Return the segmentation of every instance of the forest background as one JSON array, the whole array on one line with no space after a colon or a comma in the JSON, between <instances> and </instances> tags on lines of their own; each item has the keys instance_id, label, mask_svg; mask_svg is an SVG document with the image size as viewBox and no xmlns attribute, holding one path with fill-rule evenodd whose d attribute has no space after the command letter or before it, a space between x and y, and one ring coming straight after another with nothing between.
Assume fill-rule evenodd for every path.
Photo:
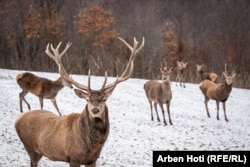
<instances>
[{"instance_id":1,"label":"forest background","mask_svg":"<svg viewBox=\"0 0 250 167\"><path fill-rule=\"evenodd\" d=\"M109 76L115 76L121 72L129 58L130 52L116 37L120 36L132 44L134 36L140 42L145 36L145 47L136 60L133 78L160 79L158 75L158 67L163 66L165 61L171 66L175 66L177 61L189 62L185 74L185 82L195 83L199 82L196 71L196 64L205 64L205 71L212 71L218 74L221 82L225 64L227 64L229 70L235 70L237 74L234 86L244 88L250 88L250 23L249 19L250 13L250 0L244 0L162 0L68 0L0 0L0 68L36 71L57 72L57 66L44 52L48 43L52 43L55 47L61 40L63 49L68 41L73 43L63 59L64 65L70 73L85 75L90 67L92 75L104 75L103 71L107 70Z\"/></svg>"}]
</instances>

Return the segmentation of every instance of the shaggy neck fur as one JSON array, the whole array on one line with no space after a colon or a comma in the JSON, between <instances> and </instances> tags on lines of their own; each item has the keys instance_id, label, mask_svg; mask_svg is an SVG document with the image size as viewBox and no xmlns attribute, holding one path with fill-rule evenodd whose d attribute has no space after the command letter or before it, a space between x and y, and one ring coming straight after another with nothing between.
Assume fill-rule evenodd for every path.
<instances>
[{"instance_id":1,"label":"shaggy neck fur","mask_svg":"<svg viewBox=\"0 0 250 167\"><path fill-rule=\"evenodd\" d=\"M64 87L62 83L62 79L60 78L59 78L55 81L51 81L54 83L51 85L55 85L53 86L59 90L63 88Z\"/></svg>"},{"instance_id":2,"label":"shaggy neck fur","mask_svg":"<svg viewBox=\"0 0 250 167\"><path fill-rule=\"evenodd\" d=\"M226 80L224 80L224 82L222 85L223 90L222 88L223 93L222 94L225 98L221 100L223 102L227 100L230 93L232 89L232 84L228 85L226 82Z\"/></svg>"},{"instance_id":3,"label":"shaggy neck fur","mask_svg":"<svg viewBox=\"0 0 250 167\"><path fill-rule=\"evenodd\" d=\"M106 106L105 116L105 120L100 120L102 119L98 118L91 119L89 113L91 111L88 111L88 107L86 104L85 111L81 114L80 121L80 128L84 135L83 139L85 139L87 144L87 147L91 150L95 149L96 146L99 146L99 144L103 144L106 140L108 136L109 132L109 125L108 114L108 110Z\"/></svg>"},{"instance_id":4,"label":"shaggy neck fur","mask_svg":"<svg viewBox=\"0 0 250 167\"><path fill-rule=\"evenodd\" d=\"M163 85L162 83L163 88L166 88L164 87L168 88L169 88L169 89L166 90L170 90L170 86L170 81L168 80L162 80Z\"/></svg>"}]
</instances>

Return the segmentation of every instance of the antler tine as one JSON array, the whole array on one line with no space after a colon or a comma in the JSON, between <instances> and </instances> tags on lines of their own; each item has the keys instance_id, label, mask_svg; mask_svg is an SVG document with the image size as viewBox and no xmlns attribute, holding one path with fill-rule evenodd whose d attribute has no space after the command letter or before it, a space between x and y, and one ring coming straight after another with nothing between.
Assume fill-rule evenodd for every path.
<instances>
[{"instance_id":1,"label":"antler tine","mask_svg":"<svg viewBox=\"0 0 250 167\"><path fill-rule=\"evenodd\" d=\"M90 92L89 91L91 90L90 81L90 70L89 68L88 75L88 86L86 86L82 84L75 81L72 76L68 76L68 74L65 74L67 75L62 78L66 79L69 83L70 82L74 85L79 89L86 91Z\"/></svg>"},{"instance_id":2,"label":"antler tine","mask_svg":"<svg viewBox=\"0 0 250 167\"><path fill-rule=\"evenodd\" d=\"M77 82L73 80L73 79L66 71L61 61L62 56L63 56L72 44L71 42L68 42L64 50L60 53L59 54L59 49L61 45L62 42L58 42L60 43L58 44L55 49L52 44L48 43L45 52L46 54L55 61L58 67L59 73L62 78L68 82L69 82L74 85L78 88L84 90L89 90L89 87L88 87ZM52 50L53 53L51 53ZM51 51L50 50L51 48Z\"/></svg>"},{"instance_id":3,"label":"antler tine","mask_svg":"<svg viewBox=\"0 0 250 167\"><path fill-rule=\"evenodd\" d=\"M46 48L45 53L51 58L58 64L58 62L54 55L49 51L49 47L52 45L49 43L48 43Z\"/></svg>"},{"instance_id":4,"label":"antler tine","mask_svg":"<svg viewBox=\"0 0 250 167\"><path fill-rule=\"evenodd\" d=\"M125 70L121 76L118 78L125 78L123 77L127 74L127 77L125 77L126 79L123 80L127 80L130 76L131 75L133 70L134 62L133 62L135 57L138 52L139 54L139 51L143 48L145 40L143 36L143 38L141 46L137 49L139 43L134 36L133 40L134 38L134 44L133 48L124 40L122 38L118 37L131 51L132 52L127 66L126 66Z\"/></svg>"},{"instance_id":5,"label":"antler tine","mask_svg":"<svg viewBox=\"0 0 250 167\"><path fill-rule=\"evenodd\" d=\"M225 73L228 74L227 67L226 63L225 66Z\"/></svg>"},{"instance_id":6,"label":"antler tine","mask_svg":"<svg viewBox=\"0 0 250 167\"><path fill-rule=\"evenodd\" d=\"M132 53L136 46L136 48L137 48L138 43L139 43L134 36L133 40L134 38L134 47L131 47L125 40L120 37L117 38L124 43L131 51ZM140 47L137 49L136 49L136 52L136 53L140 51L144 46L145 40L144 36L142 42L142 43Z\"/></svg>"},{"instance_id":7,"label":"antler tine","mask_svg":"<svg viewBox=\"0 0 250 167\"><path fill-rule=\"evenodd\" d=\"M90 70L89 68L88 75L88 90L91 90L90 79Z\"/></svg>"},{"instance_id":8,"label":"antler tine","mask_svg":"<svg viewBox=\"0 0 250 167\"><path fill-rule=\"evenodd\" d=\"M68 49L72 44L71 42L68 42L66 45L65 49L63 51L59 56L60 56L60 58L65 54Z\"/></svg>"},{"instance_id":9,"label":"antler tine","mask_svg":"<svg viewBox=\"0 0 250 167\"><path fill-rule=\"evenodd\" d=\"M124 71L120 77L117 77L117 78L113 83L109 84L104 87L101 88L105 90L105 91L108 90L113 90L116 86L119 83L128 79L131 75L133 71L134 65L134 59L137 53L144 47L144 43L145 41L144 36L142 42L142 43L138 49L138 46L139 42L137 41L135 37L134 38L134 45L133 47L128 44L125 40L120 37L117 38L122 41L131 51L131 55L128 63Z\"/></svg>"},{"instance_id":10,"label":"antler tine","mask_svg":"<svg viewBox=\"0 0 250 167\"><path fill-rule=\"evenodd\" d=\"M164 66L167 67L167 62L165 58L164 59Z\"/></svg>"},{"instance_id":11,"label":"antler tine","mask_svg":"<svg viewBox=\"0 0 250 167\"><path fill-rule=\"evenodd\" d=\"M102 91L104 89L107 81L107 71L105 71L105 77L104 82L102 86Z\"/></svg>"}]
</instances>

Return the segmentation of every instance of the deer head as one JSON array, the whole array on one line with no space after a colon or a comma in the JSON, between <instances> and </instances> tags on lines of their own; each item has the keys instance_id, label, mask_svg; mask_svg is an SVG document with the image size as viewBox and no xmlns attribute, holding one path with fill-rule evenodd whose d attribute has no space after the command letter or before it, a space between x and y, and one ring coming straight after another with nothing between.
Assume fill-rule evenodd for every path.
<instances>
[{"instance_id":1,"label":"deer head","mask_svg":"<svg viewBox=\"0 0 250 167\"><path fill-rule=\"evenodd\" d=\"M224 70L223 75L227 84L227 85L231 85L236 75L236 73L237 72L233 71L229 74L226 67L226 63L225 65L225 72Z\"/></svg>"},{"instance_id":2,"label":"deer head","mask_svg":"<svg viewBox=\"0 0 250 167\"><path fill-rule=\"evenodd\" d=\"M177 66L179 69L183 69L187 67L188 63L188 62L177 61Z\"/></svg>"},{"instance_id":3,"label":"deer head","mask_svg":"<svg viewBox=\"0 0 250 167\"><path fill-rule=\"evenodd\" d=\"M160 72L161 72L163 82L164 81L170 81L170 76L173 70L173 68L172 67L168 69L167 65L164 67L159 67Z\"/></svg>"},{"instance_id":4,"label":"deer head","mask_svg":"<svg viewBox=\"0 0 250 167\"><path fill-rule=\"evenodd\" d=\"M205 64L198 65L200 64L196 64L197 70L197 72L201 71L203 69L204 65Z\"/></svg>"}]
</instances>

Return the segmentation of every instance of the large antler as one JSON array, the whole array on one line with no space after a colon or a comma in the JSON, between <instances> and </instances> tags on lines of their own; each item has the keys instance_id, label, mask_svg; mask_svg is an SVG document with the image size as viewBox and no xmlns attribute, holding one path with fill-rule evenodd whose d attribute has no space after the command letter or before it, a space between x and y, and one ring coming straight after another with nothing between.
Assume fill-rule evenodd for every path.
<instances>
[{"instance_id":1,"label":"large antler","mask_svg":"<svg viewBox=\"0 0 250 167\"><path fill-rule=\"evenodd\" d=\"M59 53L59 49L61 44L61 41L57 46L55 49L52 44L48 43L45 53L51 58L55 61L58 66L60 76L65 80L76 86L78 88L82 90L89 91L91 90L90 85L90 71L89 69L88 78L88 86L86 86L75 81L74 81L72 77L68 75L68 74L63 66L61 59L71 45L72 43L68 42L66 46L62 53ZM112 92L112 91L116 86L119 83L128 79L132 74L134 66L134 60L136 55L144 46L144 36L143 38L141 46L138 48L138 42L134 37L134 45L133 47L128 44L125 40L119 37L117 38L122 41L131 51L131 55L128 63L125 70L120 77L117 77L117 78L113 83L106 85L107 79L107 72L105 72L105 79L101 89L102 90L107 93ZM53 54L49 51L52 50Z\"/></svg>"},{"instance_id":2,"label":"large antler","mask_svg":"<svg viewBox=\"0 0 250 167\"><path fill-rule=\"evenodd\" d=\"M89 70L88 79L88 86L83 85L73 80L74 79L70 76L69 76L64 67L61 60L62 57L66 52L72 44L73 43L68 42L63 52L59 53L59 49L61 45L62 42L60 42L55 49L52 44L48 43L45 53L51 58L55 61L58 67L59 73L62 78L63 79L70 83L74 85L78 88L86 91L90 89L90 72ZM50 52L50 48L51 49L53 53Z\"/></svg>"},{"instance_id":3,"label":"large antler","mask_svg":"<svg viewBox=\"0 0 250 167\"><path fill-rule=\"evenodd\" d=\"M122 41L131 51L131 55L128 63L124 71L120 77L116 77L118 78L112 83L105 86L106 82L106 76L105 79L102 89L103 90L106 92L108 91L112 91L116 86L119 83L128 79L132 74L134 66L134 61L136 54L140 52L140 51L144 46L144 36L143 38L141 46L138 49L138 44L139 44L135 37L134 38L134 45L133 47L128 44L125 40L119 37L117 38Z\"/></svg>"}]
</instances>

